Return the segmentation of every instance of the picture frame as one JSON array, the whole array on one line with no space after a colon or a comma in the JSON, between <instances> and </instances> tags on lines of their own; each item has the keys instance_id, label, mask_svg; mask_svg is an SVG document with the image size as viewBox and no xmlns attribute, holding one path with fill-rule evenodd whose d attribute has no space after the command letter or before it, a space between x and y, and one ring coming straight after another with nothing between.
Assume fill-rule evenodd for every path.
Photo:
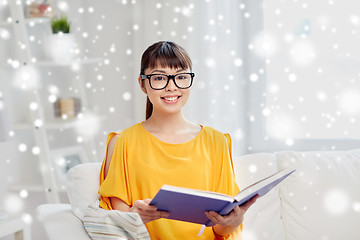
<instances>
[{"instance_id":1,"label":"picture frame","mask_svg":"<svg viewBox=\"0 0 360 240\"><path fill-rule=\"evenodd\" d=\"M58 176L58 180L63 184L66 180L67 172L73 167L82 163L84 163L89 162L84 150L84 148L80 146L71 146L73 147L68 147L56 149L51 151L51 156L53 161L53 165L57 176Z\"/></svg>"},{"instance_id":2,"label":"picture frame","mask_svg":"<svg viewBox=\"0 0 360 240\"><path fill-rule=\"evenodd\" d=\"M25 17L28 18L51 18L55 17L55 14L53 0L31 0L26 4L25 13Z\"/></svg>"}]
</instances>

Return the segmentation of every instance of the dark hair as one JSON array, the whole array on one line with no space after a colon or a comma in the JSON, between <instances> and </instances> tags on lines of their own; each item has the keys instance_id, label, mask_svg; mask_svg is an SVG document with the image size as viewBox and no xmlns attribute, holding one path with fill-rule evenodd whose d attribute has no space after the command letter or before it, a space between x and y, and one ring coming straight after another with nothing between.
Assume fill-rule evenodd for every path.
<instances>
[{"instance_id":1,"label":"dark hair","mask_svg":"<svg viewBox=\"0 0 360 240\"><path fill-rule=\"evenodd\" d=\"M162 67L178 68L187 69L192 69L192 63L190 58L186 51L182 47L177 44L173 42L167 41L161 41L156 43L155 43L148 47L143 54L141 59L141 63L140 74L145 74L145 69L150 68L154 68L159 65ZM153 106L148 97L147 99L146 110L146 120L151 116L153 110Z\"/></svg>"}]
</instances>

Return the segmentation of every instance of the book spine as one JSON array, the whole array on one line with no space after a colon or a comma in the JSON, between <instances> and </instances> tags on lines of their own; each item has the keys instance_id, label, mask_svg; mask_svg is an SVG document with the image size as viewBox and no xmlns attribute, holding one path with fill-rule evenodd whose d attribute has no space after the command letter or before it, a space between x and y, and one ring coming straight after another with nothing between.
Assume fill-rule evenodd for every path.
<instances>
[{"instance_id":1,"label":"book spine","mask_svg":"<svg viewBox=\"0 0 360 240\"><path fill-rule=\"evenodd\" d=\"M223 216L228 214L238 205L237 202L233 202L231 203L230 203L222 209L219 213L219 214Z\"/></svg>"}]
</instances>

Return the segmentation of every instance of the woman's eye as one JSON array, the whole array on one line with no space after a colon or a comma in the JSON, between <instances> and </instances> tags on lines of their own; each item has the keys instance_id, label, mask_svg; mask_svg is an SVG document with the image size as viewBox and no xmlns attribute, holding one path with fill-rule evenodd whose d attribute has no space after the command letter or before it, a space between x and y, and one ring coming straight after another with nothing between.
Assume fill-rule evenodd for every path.
<instances>
[{"instance_id":1,"label":"woman's eye","mask_svg":"<svg viewBox=\"0 0 360 240\"><path fill-rule=\"evenodd\" d=\"M178 75L177 78L179 80L184 80L188 79L188 75L184 74L185 75Z\"/></svg>"},{"instance_id":2,"label":"woman's eye","mask_svg":"<svg viewBox=\"0 0 360 240\"><path fill-rule=\"evenodd\" d=\"M154 80L164 80L164 77L160 76L158 76L154 78L156 79Z\"/></svg>"}]
</instances>

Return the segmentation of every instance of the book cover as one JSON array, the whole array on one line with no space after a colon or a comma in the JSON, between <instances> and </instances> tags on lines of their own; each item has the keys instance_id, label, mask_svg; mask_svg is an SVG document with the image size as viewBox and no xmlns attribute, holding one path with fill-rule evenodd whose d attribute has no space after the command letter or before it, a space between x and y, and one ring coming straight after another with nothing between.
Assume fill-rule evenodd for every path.
<instances>
[{"instance_id":1,"label":"book cover","mask_svg":"<svg viewBox=\"0 0 360 240\"><path fill-rule=\"evenodd\" d=\"M166 185L162 187L150 203L150 205L155 205L158 210L170 212L168 219L177 220L201 224L208 226L213 226L214 224L206 217L205 212L208 211L215 211L222 215L226 215L232 211L235 207L243 204L257 194L260 198L265 195L282 181L295 171L291 169L285 169L260 180L244 189L234 197L214 192L205 191Z\"/></svg>"}]
</instances>

